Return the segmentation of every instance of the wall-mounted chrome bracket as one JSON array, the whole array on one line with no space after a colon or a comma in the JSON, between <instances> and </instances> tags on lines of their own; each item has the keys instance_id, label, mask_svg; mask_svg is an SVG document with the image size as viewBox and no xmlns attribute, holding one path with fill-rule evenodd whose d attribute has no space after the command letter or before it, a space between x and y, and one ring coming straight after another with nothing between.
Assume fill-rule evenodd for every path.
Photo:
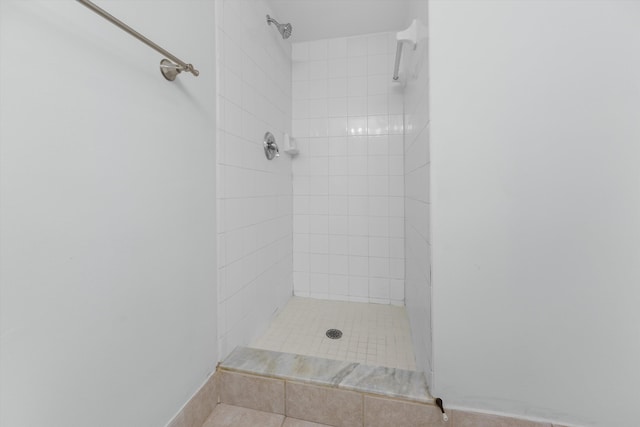
<instances>
[{"instance_id":1,"label":"wall-mounted chrome bracket","mask_svg":"<svg viewBox=\"0 0 640 427\"><path fill-rule=\"evenodd\" d=\"M271 132L266 132L264 136L264 149L265 155L268 160L272 160L276 157L279 157L279 149L277 144L275 138Z\"/></svg>"},{"instance_id":2,"label":"wall-mounted chrome bracket","mask_svg":"<svg viewBox=\"0 0 640 427\"><path fill-rule=\"evenodd\" d=\"M174 81L178 74L184 71L190 72L196 76L198 76L199 72L193 68L193 64L187 64L184 66L175 63L167 59L163 59L160 63L160 70L162 74L166 79L170 81Z\"/></svg>"},{"instance_id":3,"label":"wall-mounted chrome bracket","mask_svg":"<svg viewBox=\"0 0 640 427\"><path fill-rule=\"evenodd\" d=\"M160 70L162 74L166 79L170 81L174 81L177 76L182 72L182 67L166 59L162 59L160 63Z\"/></svg>"},{"instance_id":4,"label":"wall-mounted chrome bracket","mask_svg":"<svg viewBox=\"0 0 640 427\"><path fill-rule=\"evenodd\" d=\"M169 59L165 59L161 61L160 70L164 77L170 81L174 81L177 75L183 71L191 73L195 76L199 76L199 71L195 69L193 65L185 62L180 59L130 27L93 3L89 0L75 0L97 14L131 35Z\"/></svg>"}]
</instances>

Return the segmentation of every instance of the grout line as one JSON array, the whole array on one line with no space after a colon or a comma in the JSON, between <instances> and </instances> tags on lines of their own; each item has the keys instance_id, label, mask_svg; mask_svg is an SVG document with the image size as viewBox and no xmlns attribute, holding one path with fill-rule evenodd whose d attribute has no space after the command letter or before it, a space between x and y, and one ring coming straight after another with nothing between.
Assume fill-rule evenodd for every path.
<instances>
[{"instance_id":1,"label":"grout line","mask_svg":"<svg viewBox=\"0 0 640 427\"><path fill-rule=\"evenodd\" d=\"M283 380L284 386L284 410L285 420L288 415L287 407L287 385L288 381L287 380Z\"/></svg>"}]
</instances>

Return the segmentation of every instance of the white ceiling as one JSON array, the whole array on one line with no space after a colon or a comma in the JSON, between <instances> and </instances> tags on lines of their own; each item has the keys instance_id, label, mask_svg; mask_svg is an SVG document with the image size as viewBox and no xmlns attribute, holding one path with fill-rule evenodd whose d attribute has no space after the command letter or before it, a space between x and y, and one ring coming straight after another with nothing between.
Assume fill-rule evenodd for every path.
<instances>
[{"instance_id":1,"label":"white ceiling","mask_svg":"<svg viewBox=\"0 0 640 427\"><path fill-rule=\"evenodd\" d=\"M291 41L296 42L380 32L401 30L408 26L409 22L408 9L408 0L269 0L273 10L273 16L279 23L291 23L293 30Z\"/></svg>"}]
</instances>

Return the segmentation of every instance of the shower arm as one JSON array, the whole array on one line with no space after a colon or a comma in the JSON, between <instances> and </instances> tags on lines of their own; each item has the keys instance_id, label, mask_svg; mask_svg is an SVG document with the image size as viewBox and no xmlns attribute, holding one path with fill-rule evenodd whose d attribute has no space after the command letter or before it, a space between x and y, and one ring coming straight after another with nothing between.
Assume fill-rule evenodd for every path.
<instances>
[{"instance_id":1,"label":"shower arm","mask_svg":"<svg viewBox=\"0 0 640 427\"><path fill-rule=\"evenodd\" d=\"M174 80L178 73L182 71L189 72L195 76L199 76L199 71L191 64L185 62L158 45L130 27L107 12L88 0L75 0L121 29L139 40L145 44L163 55L170 60L163 59L160 66L162 74L169 80Z\"/></svg>"}]
</instances>

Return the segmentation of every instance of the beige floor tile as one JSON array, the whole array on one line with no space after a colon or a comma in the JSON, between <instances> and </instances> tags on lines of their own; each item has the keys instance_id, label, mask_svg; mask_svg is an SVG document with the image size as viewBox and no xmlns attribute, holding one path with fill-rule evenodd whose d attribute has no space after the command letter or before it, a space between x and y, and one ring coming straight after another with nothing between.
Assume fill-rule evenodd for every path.
<instances>
[{"instance_id":1,"label":"beige floor tile","mask_svg":"<svg viewBox=\"0 0 640 427\"><path fill-rule=\"evenodd\" d=\"M257 410L279 414L284 414L285 405L284 396L284 381L275 379L263 378L224 371L220 371L220 396L221 402L231 405L240 406Z\"/></svg>"},{"instance_id":2,"label":"beige floor tile","mask_svg":"<svg viewBox=\"0 0 640 427\"><path fill-rule=\"evenodd\" d=\"M397 400L365 396L364 401L364 427L371 427L446 427L452 424L443 422L440 410L436 406L406 402Z\"/></svg>"},{"instance_id":3,"label":"beige floor tile","mask_svg":"<svg viewBox=\"0 0 640 427\"><path fill-rule=\"evenodd\" d=\"M219 373L214 373L209 379L188 403L183 410L185 422L185 427L201 427L204 422L210 415L215 408L218 402L219 390Z\"/></svg>"},{"instance_id":4,"label":"beige floor tile","mask_svg":"<svg viewBox=\"0 0 640 427\"><path fill-rule=\"evenodd\" d=\"M206 421L202 427L281 427L285 417L282 415L258 411L251 409L228 405L221 403L216 408L211 415Z\"/></svg>"},{"instance_id":5,"label":"beige floor tile","mask_svg":"<svg viewBox=\"0 0 640 427\"><path fill-rule=\"evenodd\" d=\"M326 424L320 424L312 422L287 417L282 427L332 427Z\"/></svg>"},{"instance_id":6,"label":"beige floor tile","mask_svg":"<svg viewBox=\"0 0 640 427\"><path fill-rule=\"evenodd\" d=\"M361 427L363 422L363 398L361 394L329 387L322 387L291 382L286 382L286 416L313 422L328 424L337 427Z\"/></svg>"},{"instance_id":7,"label":"beige floor tile","mask_svg":"<svg viewBox=\"0 0 640 427\"><path fill-rule=\"evenodd\" d=\"M458 427L552 427L550 423L542 423L519 419L479 413L453 410L452 412L455 426Z\"/></svg>"}]
</instances>

